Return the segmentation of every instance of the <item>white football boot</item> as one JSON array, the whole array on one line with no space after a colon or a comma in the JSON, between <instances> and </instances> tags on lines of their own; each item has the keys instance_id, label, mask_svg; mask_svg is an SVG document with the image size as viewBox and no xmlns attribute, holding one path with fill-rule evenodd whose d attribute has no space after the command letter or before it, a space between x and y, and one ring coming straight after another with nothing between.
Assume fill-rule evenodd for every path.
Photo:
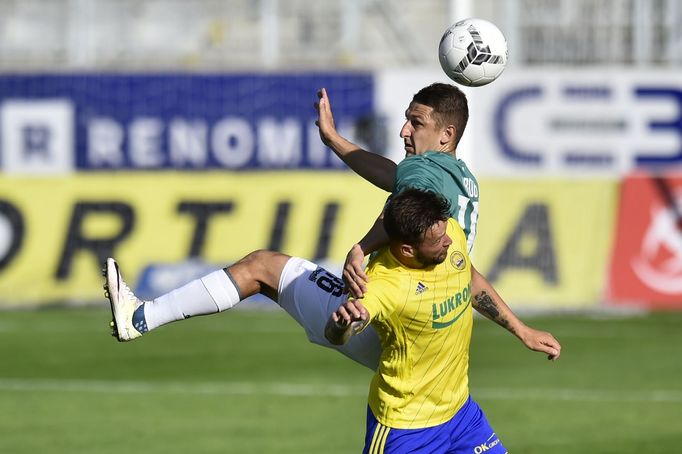
<instances>
[{"instance_id":1,"label":"white football boot","mask_svg":"<svg viewBox=\"0 0 682 454\"><path fill-rule=\"evenodd\" d=\"M112 328L112 335L122 342L132 340L137 338L147 331L147 326L144 317L144 301L136 297L132 291L123 280L119 270L119 266L113 258L108 258L103 273L106 279L104 286L105 295L109 300L113 319L110 324Z\"/></svg>"}]
</instances>

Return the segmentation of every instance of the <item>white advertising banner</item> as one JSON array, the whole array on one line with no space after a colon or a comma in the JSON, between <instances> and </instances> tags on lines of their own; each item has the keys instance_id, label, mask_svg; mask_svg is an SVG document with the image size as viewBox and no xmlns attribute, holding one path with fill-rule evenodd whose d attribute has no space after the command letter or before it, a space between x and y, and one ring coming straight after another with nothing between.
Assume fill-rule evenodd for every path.
<instances>
[{"instance_id":1,"label":"white advertising banner","mask_svg":"<svg viewBox=\"0 0 682 454\"><path fill-rule=\"evenodd\" d=\"M522 177L534 176L551 177L619 177L636 168L682 168L682 73L671 71L638 71L619 68L593 68L580 70L559 68L538 70L508 68L499 79L488 85L474 88L462 87L469 100L470 118L468 127L458 151L458 156L466 161L477 176ZM404 112L413 94L422 87L437 81L450 82L439 69L407 71L388 71L377 75L376 107L380 116L385 114L388 138L387 156L397 160L403 158L402 143L399 134L404 118Z\"/></svg>"},{"instance_id":2,"label":"white advertising banner","mask_svg":"<svg viewBox=\"0 0 682 454\"><path fill-rule=\"evenodd\" d=\"M495 82L472 93L470 100L476 115L469 132L475 142L474 165L479 176L605 176L617 178L636 168L682 168L682 74L673 71L639 72L614 68L578 70L559 69L536 71L509 71Z\"/></svg>"}]
</instances>

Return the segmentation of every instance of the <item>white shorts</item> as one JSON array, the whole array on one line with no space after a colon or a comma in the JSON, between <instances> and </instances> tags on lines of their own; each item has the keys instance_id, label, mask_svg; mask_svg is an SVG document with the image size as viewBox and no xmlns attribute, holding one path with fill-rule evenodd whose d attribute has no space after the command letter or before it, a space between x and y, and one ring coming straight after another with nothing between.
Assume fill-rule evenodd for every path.
<instances>
[{"instance_id":1,"label":"white shorts","mask_svg":"<svg viewBox=\"0 0 682 454\"><path fill-rule=\"evenodd\" d=\"M355 361L373 370L377 369L381 352L380 340L371 325L357 335L352 336L347 344L340 346L333 345L328 342L324 335L325 326L332 313L346 300L347 296L343 292L343 281L339 278L313 263L298 257L291 257L283 268L279 281L278 292L278 304L304 328L310 342L337 350Z\"/></svg>"}]
</instances>

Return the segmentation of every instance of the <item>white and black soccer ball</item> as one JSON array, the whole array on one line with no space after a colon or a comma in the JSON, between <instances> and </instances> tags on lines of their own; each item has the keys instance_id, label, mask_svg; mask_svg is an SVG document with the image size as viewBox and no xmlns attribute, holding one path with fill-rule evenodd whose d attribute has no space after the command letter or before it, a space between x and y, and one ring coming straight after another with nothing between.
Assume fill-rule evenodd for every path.
<instances>
[{"instance_id":1,"label":"white and black soccer ball","mask_svg":"<svg viewBox=\"0 0 682 454\"><path fill-rule=\"evenodd\" d=\"M507 43L504 36L497 26L490 22L479 18L469 18L457 22L446 30L441 39L439 46L439 60L442 68L449 78L460 84L467 86L480 86L488 84L497 78L505 69L507 62Z\"/></svg>"}]
</instances>

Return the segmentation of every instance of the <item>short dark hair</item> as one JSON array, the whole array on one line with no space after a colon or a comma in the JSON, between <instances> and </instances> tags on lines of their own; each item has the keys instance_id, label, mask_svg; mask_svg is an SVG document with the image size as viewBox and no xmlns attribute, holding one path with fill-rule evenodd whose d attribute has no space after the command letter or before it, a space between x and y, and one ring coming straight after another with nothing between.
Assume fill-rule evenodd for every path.
<instances>
[{"instance_id":1,"label":"short dark hair","mask_svg":"<svg viewBox=\"0 0 682 454\"><path fill-rule=\"evenodd\" d=\"M422 104L433 108L433 115L437 125L443 127L452 124L456 129L455 146L459 143L466 127L469 116L468 104L466 96L460 89L453 85L442 83L434 83L419 90L413 97L412 102Z\"/></svg>"},{"instance_id":2,"label":"short dark hair","mask_svg":"<svg viewBox=\"0 0 682 454\"><path fill-rule=\"evenodd\" d=\"M400 241L415 246L422 241L428 229L438 222L447 220L450 216L450 204L444 197L432 192L414 188L408 188L390 198L384 210L383 225L391 241Z\"/></svg>"}]
</instances>

